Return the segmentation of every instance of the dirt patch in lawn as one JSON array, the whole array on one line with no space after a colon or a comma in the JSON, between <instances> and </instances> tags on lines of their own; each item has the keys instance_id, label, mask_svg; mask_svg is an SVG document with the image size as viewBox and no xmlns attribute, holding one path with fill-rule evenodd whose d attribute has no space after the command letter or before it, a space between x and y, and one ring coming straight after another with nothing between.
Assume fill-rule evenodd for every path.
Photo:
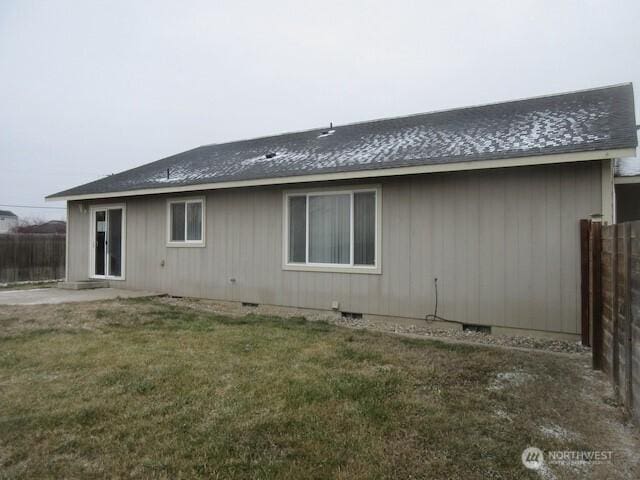
<instances>
[{"instance_id":1,"label":"dirt patch in lawn","mask_svg":"<svg viewBox=\"0 0 640 480\"><path fill-rule=\"evenodd\" d=\"M150 322L154 311L158 310L152 302L140 301L133 299L118 299L111 301L84 302L40 305L0 305L0 337L10 337L31 332L45 332L50 330L76 332L85 330L100 333L105 327L114 326L126 326L143 325Z\"/></svg>"},{"instance_id":2,"label":"dirt patch in lawn","mask_svg":"<svg viewBox=\"0 0 640 480\"><path fill-rule=\"evenodd\" d=\"M638 478L640 474L637 457L640 440L601 374L589 369L588 359L439 342L342 328L321 321L219 312L206 308L187 308L170 299L147 298L73 304L3 307L0 311L0 469L6 477L74 477L377 478ZM578 465L550 465L538 471L524 469L520 456L528 445L548 451L614 450L611 463Z\"/></svg>"}]
</instances>

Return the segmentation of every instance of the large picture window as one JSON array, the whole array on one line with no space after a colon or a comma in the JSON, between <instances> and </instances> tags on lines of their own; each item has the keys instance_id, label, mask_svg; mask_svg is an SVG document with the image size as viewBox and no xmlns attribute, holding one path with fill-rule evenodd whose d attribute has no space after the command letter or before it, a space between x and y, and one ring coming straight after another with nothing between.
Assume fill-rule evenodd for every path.
<instances>
[{"instance_id":1,"label":"large picture window","mask_svg":"<svg viewBox=\"0 0 640 480\"><path fill-rule=\"evenodd\" d=\"M285 239L285 268L309 270L362 271L369 273L379 273L379 207L380 195L378 187L331 191L289 192L285 194L285 222L286 226Z\"/></svg>"},{"instance_id":2,"label":"large picture window","mask_svg":"<svg viewBox=\"0 0 640 480\"><path fill-rule=\"evenodd\" d=\"M184 199L176 199L168 201L167 207L168 229L168 246L204 246L204 227L205 211L204 198L186 198Z\"/></svg>"}]
</instances>

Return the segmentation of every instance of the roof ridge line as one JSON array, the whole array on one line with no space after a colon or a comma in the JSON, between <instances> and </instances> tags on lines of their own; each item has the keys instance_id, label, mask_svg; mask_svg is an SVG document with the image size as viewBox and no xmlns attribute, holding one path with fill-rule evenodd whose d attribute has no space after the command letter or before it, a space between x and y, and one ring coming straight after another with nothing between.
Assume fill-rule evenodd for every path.
<instances>
[{"instance_id":1,"label":"roof ridge line","mask_svg":"<svg viewBox=\"0 0 640 480\"><path fill-rule=\"evenodd\" d=\"M533 100L537 100L575 94L628 86L633 86L633 82L623 82L623 83L607 85L556 93L525 97L508 100L476 104L472 105L419 112L411 114L383 117L340 124L333 123L332 128L336 128L374 123L392 120L396 120L426 115L459 111L500 105L504 105ZM319 127L288 131L272 134L263 135L220 142L215 142L208 144L204 144L186 151L212 146L223 145L277 137L288 135L298 134L321 130L329 127Z\"/></svg>"}]
</instances>

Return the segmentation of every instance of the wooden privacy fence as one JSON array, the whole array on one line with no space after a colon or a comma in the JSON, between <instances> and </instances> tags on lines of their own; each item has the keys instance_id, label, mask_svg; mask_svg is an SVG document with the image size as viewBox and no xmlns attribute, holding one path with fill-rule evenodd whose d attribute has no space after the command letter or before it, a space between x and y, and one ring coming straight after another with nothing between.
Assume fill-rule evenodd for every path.
<instances>
[{"instance_id":1,"label":"wooden privacy fence","mask_svg":"<svg viewBox=\"0 0 640 480\"><path fill-rule=\"evenodd\" d=\"M603 226L594 222L589 225L590 235L590 258L592 264L590 268L589 308L594 368L601 369L609 376L618 398L628 409L638 422L640 418L640 222L633 222ZM593 261L599 258L600 261L593 265Z\"/></svg>"},{"instance_id":2,"label":"wooden privacy fence","mask_svg":"<svg viewBox=\"0 0 640 480\"><path fill-rule=\"evenodd\" d=\"M59 279L65 277L65 235L55 234L0 234L0 282L34 281Z\"/></svg>"}]
</instances>

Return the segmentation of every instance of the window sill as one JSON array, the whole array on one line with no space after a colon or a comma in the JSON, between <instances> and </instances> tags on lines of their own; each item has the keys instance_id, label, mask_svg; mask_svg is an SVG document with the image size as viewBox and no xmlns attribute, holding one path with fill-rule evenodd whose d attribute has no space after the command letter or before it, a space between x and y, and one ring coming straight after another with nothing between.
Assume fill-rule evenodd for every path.
<instances>
[{"instance_id":1,"label":"window sill","mask_svg":"<svg viewBox=\"0 0 640 480\"><path fill-rule=\"evenodd\" d=\"M361 274L374 274L378 275L382 274L380 266L369 267L363 266L321 266L315 265L293 264L284 264L282 267L283 270L288 271L319 272L338 273Z\"/></svg>"},{"instance_id":2,"label":"window sill","mask_svg":"<svg viewBox=\"0 0 640 480\"><path fill-rule=\"evenodd\" d=\"M166 244L166 247L171 248L203 248L207 245L203 242L170 242Z\"/></svg>"}]
</instances>

